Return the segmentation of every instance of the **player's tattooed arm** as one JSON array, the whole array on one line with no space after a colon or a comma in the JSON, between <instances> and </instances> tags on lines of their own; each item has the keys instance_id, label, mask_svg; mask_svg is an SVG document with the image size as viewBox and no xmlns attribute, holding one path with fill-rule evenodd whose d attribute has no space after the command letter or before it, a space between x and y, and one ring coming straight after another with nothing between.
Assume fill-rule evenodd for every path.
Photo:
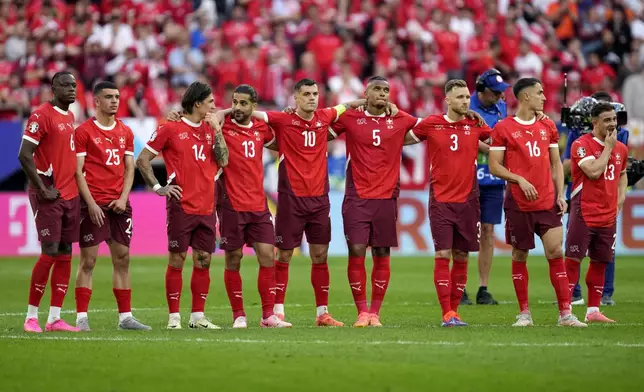
<instances>
[{"instance_id":1,"label":"player's tattooed arm","mask_svg":"<svg viewBox=\"0 0 644 392\"><path fill-rule=\"evenodd\" d=\"M50 187L46 187L37 172L34 157L37 147L37 145L29 141L23 139L20 149L18 158L20 162L22 169L27 175L29 180L38 191L41 197L46 200L51 201L55 200L60 196L60 192L52 186Z\"/></svg>"},{"instance_id":2,"label":"player's tattooed arm","mask_svg":"<svg viewBox=\"0 0 644 392\"><path fill-rule=\"evenodd\" d=\"M77 163L75 177L79 192L81 196L88 206L88 211L90 219L94 224L100 227L103 225L105 216L103 210L97 205L90 192L83 172L85 160L85 156L77 156Z\"/></svg>"},{"instance_id":3,"label":"player's tattooed arm","mask_svg":"<svg viewBox=\"0 0 644 392\"><path fill-rule=\"evenodd\" d=\"M155 176L152 167L151 162L155 157L157 155L150 151L146 148L141 151L136 161L136 165L147 185L151 188L160 196L175 197L178 201L182 196L182 188L176 185L171 185L161 186Z\"/></svg>"},{"instance_id":4,"label":"player's tattooed arm","mask_svg":"<svg viewBox=\"0 0 644 392\"><path fill-rule=\"evenodd\" d=\"M213 147L213 151L215 156L215 160L220 168L226 167L228 164L229 153L222 131L221 126L218 120L215 115L207 114L205 118L206 123L212 127L215 131L215 142Z\"/></svg>"},{"instance_id":5,"label":"player's tattooed arm","mask_svg":"<svg viewBox=\"0 0 644 392\"><path fill-rule=\"evenodd\" d=\"M496 150L490 149L488 162L490 173L495 176L512 183L518 184L521 189L528 200L533 201L538 199L538 194L535 187L523 177L512 173L503 164L505 151L501 150Z\"/></svg>"}]
</instances>

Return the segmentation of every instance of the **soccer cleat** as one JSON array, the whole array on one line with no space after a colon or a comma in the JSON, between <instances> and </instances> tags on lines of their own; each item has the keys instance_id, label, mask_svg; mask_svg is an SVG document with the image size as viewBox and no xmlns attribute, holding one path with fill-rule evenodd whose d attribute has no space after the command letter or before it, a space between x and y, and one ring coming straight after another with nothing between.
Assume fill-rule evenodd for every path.
<instances>
[{"instance_id":1,"label":"soccer cleat","mask_svg":"<svg viewBox=\"0 0 644 392\"><path fill-rule=\"evenodd\" d=\"M201 329L218 330L222 328L212 323L208 318L204 317L202 317L202 318L196 321L192 321L192 319L189 323L189 328L196 329Z\"/></svg>"},{"instance_id":2,"label":"soccer cleat","mask_svg":"<svg viewBox=\"0 0 644 392\"><path fill-rule=\"evenodd\" d=\"M41 333L43 332L36 318L29 318L25 320L24 326L24 330L25 332L36 333Z\"/></svg>"},{"instance_id":3,"label":"soccer cleat","mask_svg":"<svg viewBox=\"0 0 644 392\"><path fill-rule=\"evenodd\" d=\"M571 313L563 317L560 316L558 320L558 326L570 327L579 328L584 328L588 326L587 324L583 323L580 321L578 319L575 315Z\"/></svg>"},{"instance_id":4,"label":"soccer cleat","mask_svg":"<svg viewBox=\"0 0 644 392\"><path fill-rule=\"evenodd\" d=\"M239 316L234 320L232 328L237 329L244 329L248 327L247 322L247 320L245 316Z\"/></svg>"},{"instance_id":5,"label":"soccer cleat","mask_svg":"<svg viewBox=\"0 0 644 392\"><path fill-rule=\"evenodd\" d=\"M370 326L375 327L381 327L383 326L381 322L380 321L379 315L374 313L371 313L369 319Z\"/></svg>"},{"instance_id":6,"label":"soccer cleat","mask_svg":"<svg viewBox=\"0 0 644 392\"><path fill-rule=\"evenodd\" d=\"M596 312L587 313L584 321L587 323L616 323L616 321L609 318L604 315L599 311L594 311Z\"/></svg>"},{"instance_id":7,"label":"soccer cleat","mask_svg":"<svg viewBox=\"0 0 644 392\"><path fill-rule=\"evenodd\" d=\"M182 329L181 322L181 317L179 316L170 316L169 319L167 327L167 329Z\"/></svg>"},{"instance_id":8,"label":"soccer cleat","mask_svg":"<svg viewBox=\"0 0 644 392\"><path fill-rule=\"evenodd\" d=\"M615 301L613 301L611 296L609 295L604 295L601 300L601 305L606 306L614 306L616 305Z\"/></svg>"},{"instance_id":9,"label":"soccer cleat","mask_svg":"<svg viewBox=\"0 0 644 392\"><path fill-rule=\"evenodd\" d=\"M72 326L68 324L63 320L62 319L58 319L51 323L47 323L46 326L45 331L48 332L80 332L80 329L76 327Z\"/></svg>"},{"instance_id":10,"label":"soccer cleat","mask_svg":"<svg viewBox=\"0 0 644 392\"><path fill-rule=\"evenodd\" d=\"M345 324L341 322L336 320L328 313L324 313L323 315L317 317L316 320L316 326L323 327L341 327Z\"/></svg>"},{"instance_id":11,"label":"soccer cleat","mask_svg":"<svg viewBox=\"0 0 644 392\"><path fill-rule=\"evenodd\" d=\"M147 331L152 330L152 327L151 327L140 322L136 319L133 317L128 317L118 323L118 328L121 330L143 330Z\"/></svg>"},{"instance_id":12,"label":"soccer cleat","mask_svg":"<svg viewBox=\"0 0 644 392\"><path fill-rule=\"evenodd\" d=\"M460 305L473 305L473 302L470 300L466 290L464 289L462 297L460 303Z\"/></svg>"},{"instance_id":13,"label":"soccer cleat","mask_svg":"<svg viewBox=\"0 0 644 392\"><path fill-rule=\"evenodd\" d=\"M571 305L577 306L584 305L585 303L584 298L580 296L578 297L572 297L571 301Z\"/></svg>"},{"instance_id":14,"label":"soccer cleat","mask_svg":"<svg viewBox=\"0 0 644 392\"><path fill-rule=\"evenodd\" d=\"M283 313L274 313L280 320L284 321L285 319L285 314Z\"/></svg>"},{"instance_id":15,"label":"soccer cleat","mask_svg":"<svg viewBox=\"0 0 644 392\"><path fill-rule=\"evenodd\" d=\"M469 325L461 320L460 317L456 312L452 311L450 311L443 316L443 318L441 326L444 327L461 327Z\"/></svg>"},{"instance_id":16,"label":"soccer cleat","mask_svg":"<svg viewBox=\"0 0 644 392\"><path fill-rule=\"evenodd\" d=\"M498 301L496 301L493 297L491 293L490 293L486 290L479 290L477 293L476 300L476 304L479 305L498 305Z\"/></svg>"},{"instance_id":17,"label":"soccer cleat","mask_svg":"<svg viewBox=\"0 0 644 392\"><path fill-rule=\"evenodd\" d=\"M517 321L511 326L515 327L525 327L532 326L534 325L530 313L520 313L516 318Z\"/></svg>"},{"instance_id":18,"label":"soccer cleat","mask_svg":"<svg viewBox=\"0 0 644 392\"><path fill-rule=\"evenodd\" d=\"M356 322L354 322L353 327L357 328L361 328L368 327L370 324L370 314L366 312L360 312L358 316Z\"/></svg>"},{"instance_id":19,"label":"soccer cleat","mask_svg":"<svg viewBox=\"0 0 644 392\"><path fill-rule=\"evenodd\" d=\"M274 315L262 320L260 324L260 327L265 328L291 328L292 324L285 321L278 319L280 318L275 315Z\"/></svg>"},{"instance_id":20,"label":"soccer cleat","mask_svg":"<svg viewBox=\"0 0 644 392\"><path fill-rule=\"evenodd\" d=\"M76 321L76 327L78 327L81 332L90 332L91 330L89 324L88 318L86 317L84 317Z\"/></svg>"}]
</instances>

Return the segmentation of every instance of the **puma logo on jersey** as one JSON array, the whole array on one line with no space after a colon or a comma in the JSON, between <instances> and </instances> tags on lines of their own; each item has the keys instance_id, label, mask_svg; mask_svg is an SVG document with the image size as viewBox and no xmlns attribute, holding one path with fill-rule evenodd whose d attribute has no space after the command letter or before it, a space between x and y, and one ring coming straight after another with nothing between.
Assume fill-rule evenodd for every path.
<instances>
[{"instance_id":1,"label":"puma logo on jersey","mask_svg":"<svg viewBox=\"0 0 644 392\"><path fill-rule=\"evenodd\" d=\"M193 133L193 135L196 139L200 140L200 136L196 134Z\"/></svg>"},{"instance_id":2,"label":"puma logo on jersey","mask_svg":"<svg viewBox=\"0 0 644 392\"><path fill-rule=\"evenodd\" d=\"M40 115L37 113L32 114L38 119Z\"/></svg>"},{"instance_id":3,"label":"puma logo on jersey","mask_svg":"<svg viewBox=\"0 0 644 392\"><path fill-rule=\"evenodd\" d=\"M379 123L379 118L371 118L371 120L377 123L378 125Z\"/></svg>"},{"instance_id":4,"label":"puma logo on jersey","mask_svg":"<svg viewBox=\"0 0 644 392\"><path fill-rule=\"evenodd\" d=\"M113 143L113 138L114 137L110 138L105 137L105 138L108 142Z\"/></svg>"},{"instance_id":5,"label":"puma logo on jersey","mask_svg":"<svg viewBox=\"0 0 644 392\"><path fill-rule=\"evenodd\" d=\"M533 133L533 131L529 130L524 131L532 136L534 136Z\"/></svg>"}]
</instances>

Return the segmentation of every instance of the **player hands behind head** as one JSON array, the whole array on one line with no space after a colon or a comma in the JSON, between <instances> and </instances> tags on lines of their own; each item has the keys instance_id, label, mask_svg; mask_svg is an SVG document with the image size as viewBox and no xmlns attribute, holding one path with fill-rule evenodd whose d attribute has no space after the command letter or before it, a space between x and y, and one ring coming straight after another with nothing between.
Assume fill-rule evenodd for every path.
<instances>
[{"instance_id":1,"label":"player hands behind head","mask_svg":"<svg viewBox=\"0 0 644 392\"><path fill-rule=\"evenodd\" d=\"M388 116L390 87L386 79L378 75L369 79L365 93L366 99L366 111L349 110L332 125L332 137L345 133L347 152L347 172L345 196L342 209L345 236L349 250L348 277L358 315L353 327L381 326L379 312L384 299L390 278L390 248L398 246L396 221L398 208L397 203L401 155L406 133L420 121L401 110L392 116ZM371 305L367 301L367 276L365 266L366 251L369 246L373 257L373 267L371 279Z\"/></svg>"},{"instance_id":2,"label":"player hands behind head","mask_svg":"<svg viewBox=\"0 0 644 392\"><path fill-rule=\"evenodd\" d=\"M514 85L513 90L520 106L514 117L500 121L494 129L489 159L490 172L510 183L504 203L506 222L506 242L512 246L512 277L520 308L520 313L514 326L522 327L533 325L528 305L528 282L527 259L530 249L534 248L534 233L541 238L549 264L550 278L556 293L560 314L558 324L562 326L585 327L571 312L568 279L562 255L562 215L567 207L563 193L563 172L558 145L559 135L552 120L537 120L536 113L542 111L546 99L540 81L533 78L522 78Z\"/></svg>"},{"instance_id":3,"label":"player hands behind head","mask_svg":"<svg viewBox=\"0 0 644 392\"><path fill-rule=\"evenodd\" d=\"M469 252L479 251L480 223L479 189L476 174L476 162L479 140L488 140L491 130L486 124L478 125L478 121L465 117L469 113L470 93L464 80L449 80L445 86L446 101L449 111L444 115L433 115L426 118L410 132L410 136L417 141L427 140L429 154L431 179L430 184L430 204L429 208L431 232L434 240L435 254L434 281L442 311L442 327L465 326L457 312L467 280L467 265ZM451 274L449 267L450 259L454 260Z\"/></svg>"},{"instance_id":4,"label":"player hands behind head","mask_svg":"<svg viewBox=\"0 0 644 392\"><path fill-rule=\"evenodd\" d=\"M110 82L100 82L94 86L94 96L96 107L96 115L79 126L75 134L77 163L76 170L76 181L82 198L81 209L81 223L79 239L81 254L77 275L75 292L77 317L76 324L82 331L90 331L88 316L88 307L92 292L92 272L95 265L100 243L107 242L109 246L113 265L113 292L117 302L119 317L118 328L128 330L150 330L150 327L141 323L132 316L129 265L130 244L133 225L131 207L128 200L134 177L134 137L131 129L115 117L120 101L117 86Z\"/></svg>"},{"instance_id":5,"label":"player hands behind head","mask_svg":"<svg viewBox=\"0 0 644 392\"><path fill-rule=\"evenodd\" d=\"M169 260L166 275L166 293L169 310L168 329L181 329L180 298L183 284L182 271L189 246L193 248L193 268L191 281L192 301L192 311L189 324L189 328L220 329L204 316L205 303L209 291L211 254L215 248L215 230L216 222L213 180L219 168L226 165L228 160L228 151L218 123L211 114L214 109L214 100L211 88L207 85L196 81L189 86L182 99L182 104L185 114L179 122L170 122L159 126L137 158L137 165L145 181L158 195L167 197L167 225ZM161 186L155 176L150 161L162 152L168 175L167 185Z\"/></svg>"},{"instance_id":6,"label":"player hands behind head","mask_svg":"<svg viewBox=\"0 0 644 392\"><path fill-rule=\"evenodd\" d=\"M72 242L78 242L80 218L80 200L75 180L76 156L74 134L74 117L68 106L76 100L76 80L69 71L57 72L52 79L53 100L36 108L27 122L18 158L24 171L29 179L29 197L41 246L41 254L33 269L30 282L29 303L24 329L27 332L43 332L38 322L38 309L51 271L51 305L45 331L62 331L79 332L78 328L70 326L60 318L61 309L68 287L71 272Z\"/></svg>"},{"instance_id":7,"label":"player hands behind head","mask_svg":"<svg viewBox=\"0 0 644 392\"><path fill-rule=\"evenodd\" d=\"M274 258L274 234L273 219L269 210L263 184L263 148L273 143L274 137L271 131L263 121L251 121L251 116L257 105L257 94L254 88L248 85L240 85L234 91L232 98L232 113L225 118L222 133L231 154L229 163L224 169L220 169L217 178L217 212L220 225L221 248L225 251L225 265L224 278L226 289L233 313L233 328L247 328L247 321L243 303L240 265L245 244L254 248L260 266L257 284L262 304L262 314L261 327L288 328L292 325L280 319L274 313L276 289Z\"/></svg>"},{"instance_id":8,"label":"player hands behind head","mask_svg":"<svg viewBox=\"0 0 644 392\"><path fill-rule=\"evenodd\" d=\"M626 172L628 153L627 147L617 140L617 115L611 103L599 102L592 109L593 132L580 137L572 144L571 155L572 186L570 216L566 239L566 269L570 283L571 295L574 283L579 280L580 264L587 252L591 260L586 279L588 294L588 308L585 318L586 322L611 323L615 322L604 316L599 310L603 289L607 264L614 261L617 213L623 206L627 184Z\"/></svg>"}]
</instances>

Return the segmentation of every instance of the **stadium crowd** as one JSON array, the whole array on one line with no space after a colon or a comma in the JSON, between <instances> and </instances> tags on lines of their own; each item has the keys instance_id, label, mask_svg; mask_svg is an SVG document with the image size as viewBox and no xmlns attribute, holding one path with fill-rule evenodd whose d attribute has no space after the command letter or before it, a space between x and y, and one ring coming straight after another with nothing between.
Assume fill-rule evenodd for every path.
<instances>
[{"instance_id":1,"label":"stadium crowd","mask_svg":"<svg viewBox=\"0 0 644 392\"><path fill-rule=\"evenodd\" d=\"M99 80L113 80L120 89L122 101L118 117L164 116L168 111L179 108L179 100L188 85L198 79L212 84L218 107L227 102L233 88L243 82L257 87L262 107L283 107L290 103L293 82L307 76L322 83L321 107L359 97L364 89L363 81L373 74L388 76L392 90L391 98L401 109L422 117L443 108L443 86L448 78L461 77L473 85L475 76L492 66L502 71L510 85L519 77L537 76L543 80L548 99L546 113L556 119L562 102L563 73L569 73L569 103L600 88L625 103L631 118L644 118L644 104L636 97L644 91L644 8L640 0L454 0L360 0L241 0L235 1L193 0L79 0L0 0L0 119L26 118L34 106L51 99L50 79L58 70L73 69L79 83L78 100L72 109L80 122L93 114L92 85ZM505 94L511 109L516 105L511 91Z\"/></svg>"}]
</instances>

